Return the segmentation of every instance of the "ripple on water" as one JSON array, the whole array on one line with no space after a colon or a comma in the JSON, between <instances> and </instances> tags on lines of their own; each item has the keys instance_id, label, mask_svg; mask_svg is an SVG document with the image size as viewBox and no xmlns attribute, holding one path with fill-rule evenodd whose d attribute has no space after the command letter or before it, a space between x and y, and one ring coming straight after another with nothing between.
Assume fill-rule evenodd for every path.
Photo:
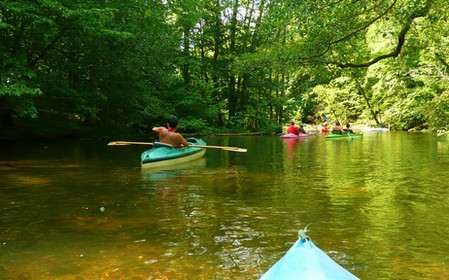
<instances>
[{"instance_id":1,"label":"ripple on water","mask_svg":"<svg viewBox=\"0 0 449 280\"><path fill-rule=\"evenodd\" d=\"M0 208L3 212L0 218L0 274L12 279L28 278L33 279L173 279L256 279L284 254L297 238L297 231L310 223L310 235L318 246L362 279L449 279L448 258L449 245L445 238L449 228L449 182L447 178L448 150L428 137L395 133L367 135L362 139L351 141L326 141L318 137L289 146L276 137L214 138L209 142L229 141L226 145L246 146L248 154L233 154L211 151L207 153L204 165L180 170L156 172L142 171L138 165L139 148L120 151L83 150L69 145L62 150L68 159L54 161L45 159L32 162L0 163ZM50 146L47 153L33 156L60 158L61 149L54 155Z\"/></svg>"}]
</instances>

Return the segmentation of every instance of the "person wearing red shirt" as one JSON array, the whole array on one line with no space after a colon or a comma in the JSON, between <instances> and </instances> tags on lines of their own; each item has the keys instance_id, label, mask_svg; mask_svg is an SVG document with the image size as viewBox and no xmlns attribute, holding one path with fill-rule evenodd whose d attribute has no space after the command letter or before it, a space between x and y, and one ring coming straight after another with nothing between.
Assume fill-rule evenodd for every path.
<instances>
[{"instance_id":1,"label":"person wearing red shirt","mask_svg":"<svg viewBox=\"0 0 449 280\"><path fill-rule=\"evenodd\" d=\"M294 135L299 135L299 129L297 126L296 127L294 122L291 122L290 125L287 130L287 133L296 134Z\"/></svg>"},{"instance_id":2,"label":"person wearing red shirt","mask_svg":"<svg viewBox=\"0 0 449 280\"><path fill-rule=\"evenodd\" d=\"M329 123L325 122L321 130L322 133L328 133L329 131L328 124Z\"/></svg>"}]
</instances>

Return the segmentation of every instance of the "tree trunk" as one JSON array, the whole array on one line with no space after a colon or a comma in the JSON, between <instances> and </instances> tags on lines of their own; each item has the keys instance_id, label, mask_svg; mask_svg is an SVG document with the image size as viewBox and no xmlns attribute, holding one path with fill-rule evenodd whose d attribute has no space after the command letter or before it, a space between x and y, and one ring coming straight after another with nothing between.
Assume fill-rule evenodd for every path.
<instances>
[{"instance_id":1,"label":"tree trunk","mask_svg":"<svg viewBox=\"0 0 449 280\"><path fill-rule=\"evenodd\" d=\"M213 47L212 74L212 78L216 97L218 96L219 86L219 70L218 59L220 54L221 36L221 19L220 14L221 12L220 1L218 0L215 1L215 5L213 8L214 19L213 40L214 45Z\"/></svg>"},{"instance_id":2,"label":"tree trunk","mask_svg":"<svg viewBox=\"0 0 449 280\"><path fill-rule=\"evenodd\" d=\"M257 33L259 26L260 25L265 4L265 0L262 0L259 6L259 15L255 20L255 24L253 33L249 36L247 44L246 50L250 52L254 52L256 47L257 39L258 34ZM249 73L244 73L242 79L240 97L241 95L240 104L242 109L246 108L248 104L250 99L248 85L250 77ZM250 26L253 19L255 8L255 1L253 0L251 3L251 8L245 19L245 27L248 32L250 32Z\"/></svg>"},{"instance_id":3,"label":"tree trunk","mask_svg":"<svg viewBox=\"0 0 449 280\"><path fill-rule=\"evenodd\" d=\"M374 111L370 103L368 96L367 96L365 91L360 84L357 83L357 86L360 94L363 96L366 103L370 111L371 115L373 119L379 127L381 124L378 118L378 114Z\"/></svg>"},{"instance_id":4,"label":"tree trunk","mask_svg":"<svg viewBox=\"0 0 449 280\"><path fill-rule=\"evenodd\" d=\"M182 67L182 74L185 86L189 86L190 82L189 63L188 61L190 56L190 30L188 26L184 26L183 29L183 49L184 61Z\"/></svg>"},{"instance_id":5,"label":"tree trunk","mask_svg":"<svg viewBox=\"0 0 449 280\"><path fill-rule=\"evenodd\" d=\"M200 33L201 31L201 39L199 47L200 47L201 66L201 70L204 81L207 83L209 82L209 78L207 73L206 58L205 52L206 54L205 46L204 29L202 26Z\"/></svg>"},{"instance_id":6,"label":"tree trunk","mask_svg":"<svg viewBox=\"0 0 449 280\"><path fill-rule=\"evenodd\" d=\"M229 66L228 96L228 101L229 117L231 118L235 116L237 107L238 99L235 88L236 84L236 78ZM237 23L237 15L239 2L238 0L234 0L230 29L230 50L231 58L229 63L232 64L233 60L233 55L235 55L235 47Z\"/></svg>"}]
</instances>

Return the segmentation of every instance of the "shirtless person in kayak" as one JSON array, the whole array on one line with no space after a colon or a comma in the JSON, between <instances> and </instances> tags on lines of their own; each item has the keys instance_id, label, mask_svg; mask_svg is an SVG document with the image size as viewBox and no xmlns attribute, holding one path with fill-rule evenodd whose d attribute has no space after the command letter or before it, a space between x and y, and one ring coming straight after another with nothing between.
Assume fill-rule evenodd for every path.
<instances>
[{"instance_id":1,"label":"shirtless person in kayak","mask_svg":"<svg viewBox=\"0 0 449 280\"><path fill-rule=\"evenodd\" d=\"M343 129L343 128L340 123L340 122L337 121L335 124L335 125L332 129L332 133L337 134L342 134L344 130Z\"/></svg>"},{"instance_id":2,"label":"shirtless person in kayak","mask_svg":"<svg viewBox=\"0 0 449 280\"><path fill-rule=\"evenodd\" d=\"M165 127L154 127L152 130L157 133L158 133L159 137L159 142L171 145L178 148L180 147L187 146L189 145L185 138L180 134L176 132L177 122L176 118L174 117L173 117L168 120L167 124L167 128Z\"/></svg>"}]
</instances>

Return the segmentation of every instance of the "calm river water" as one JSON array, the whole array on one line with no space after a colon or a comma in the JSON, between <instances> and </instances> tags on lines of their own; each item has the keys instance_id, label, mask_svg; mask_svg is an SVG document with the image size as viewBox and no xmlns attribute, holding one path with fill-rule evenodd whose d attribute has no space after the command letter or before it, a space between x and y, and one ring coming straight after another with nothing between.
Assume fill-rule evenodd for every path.
<instances>
[{"instance_id":1,"label":"calm river water","mask_svg":"<svg viewBox=\"0 0 449 280\"><path fill-rule=\"evenodd\" d=\"M148 171L140 169L139 156L145 147L107 147L102 143L80 142L1 144L0 156L0 279L256 279L284 254L297 238L297 231L310 223L310 235L315 243L346 268L362 279L449 279L449 142L428 134L374 133L355 140L326 140L319 136L297 141L286 141L274 136L246 137L205 137L209 144L239 146L248 148L247 154L208 150L204 159L175 170L163 171Z\"/></svg>"}]
</instances>

